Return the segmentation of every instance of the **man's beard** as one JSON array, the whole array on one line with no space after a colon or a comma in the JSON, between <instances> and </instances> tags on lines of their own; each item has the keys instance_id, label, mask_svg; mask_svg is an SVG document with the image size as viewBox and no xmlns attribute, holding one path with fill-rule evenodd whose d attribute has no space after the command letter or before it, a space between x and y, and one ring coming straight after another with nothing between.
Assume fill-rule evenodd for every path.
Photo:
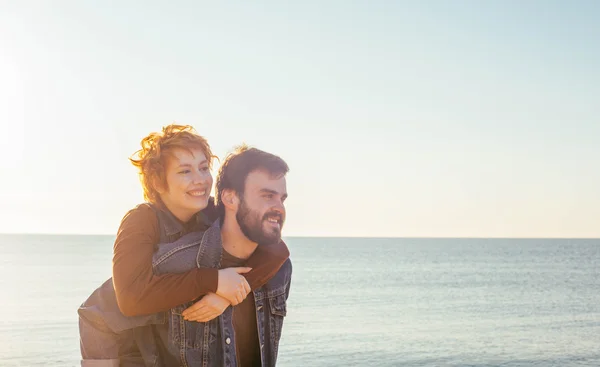
<instances>
[{"instance_id":1,"label":"man's beard","mask_svg":"<svg viewBox=\"0 0 600 367\"><path fill-rule=\"evenodd\" d=\"M283 223L281 216L280 227L279 229L273 228L273 231L268 231L271 233L266 233L263 229L263 224L269 215L275 215L279 216L279 214L275 212L267 212L261 219L259 214L251 209L246 205L245 200L241 197L241 203L238 211L236 215L236 219L240 228L245 236L252 241L260 245L269 245L277 243L281 240L281 226Z\"/></svg>"}]
</instances>

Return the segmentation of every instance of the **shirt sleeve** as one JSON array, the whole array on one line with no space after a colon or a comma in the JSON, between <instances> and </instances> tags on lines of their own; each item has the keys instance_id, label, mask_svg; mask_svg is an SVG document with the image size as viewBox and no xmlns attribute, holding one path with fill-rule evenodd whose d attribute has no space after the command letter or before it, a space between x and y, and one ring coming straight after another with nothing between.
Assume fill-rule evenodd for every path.
<instances>
[{"instance_id":1,"label":"shirt sleeve","mask_svg":"<svg viewBox=\"0 0 600 367\"><path fill-rule=\"evenodd\" d=\"M254 290L266 284L279 270L289 257L290 254L287 246L282 240L278 244L270 246L261 246L260 244L247 261L245 266L253 268L252 270L244 275L252 290Z\"/></svg>"},{"instance_id":2,"label":"shirt sleeve","mask_svg":"<svg viewBox=\"0 0 600 367\"><path fill-rule=\"evenodd\" d=\"M119 307L124 315L131 316L150 314L167 310L181 304L191 301L204 294L211 292L216 292L218 284L218 269L194 269L186 273L157 275L153 273L152 260L154 249L160 238L157 216L153 209L146 205L140 205L126 214L122 221L114 244L113 255L113 282Z\"/></svg>"}]
</instances>

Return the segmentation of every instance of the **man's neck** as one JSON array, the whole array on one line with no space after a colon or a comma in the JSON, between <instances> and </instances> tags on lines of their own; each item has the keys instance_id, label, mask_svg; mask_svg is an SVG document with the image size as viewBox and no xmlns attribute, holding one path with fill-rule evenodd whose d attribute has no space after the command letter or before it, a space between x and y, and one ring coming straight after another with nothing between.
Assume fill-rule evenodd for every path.
<instances>
[{"instance_id":1,"label":"man's neck","mask_svg":"<svg viewBox=\"0 0 600 367\"><path fill-rule=\"evenodd\" d=\"M257 243L253 242L246 237L241 230L235 218L236 217L226 216L221 229L221 233L223 248L226 252L235 257L243 259L248 259L253 253L257 247Z\"/></svg>"}]
</instances>

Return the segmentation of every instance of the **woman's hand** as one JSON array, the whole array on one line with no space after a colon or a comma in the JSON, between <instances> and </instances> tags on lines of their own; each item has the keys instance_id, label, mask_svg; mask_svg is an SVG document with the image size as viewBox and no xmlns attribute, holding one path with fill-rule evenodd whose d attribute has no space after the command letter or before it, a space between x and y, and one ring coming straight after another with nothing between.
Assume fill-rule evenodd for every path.
<instances>
[{"instance_id":1,"label":"woman's hand","mask_svg":"<svg viewBox=\"0 0 600 367\"><path fill-rule=\"evenodd\" d=\"M228 300L214 293L208 293L200 300L182 312L182 315L186 321L207 322L221 315L230 304Z\"/></svg>"},{"instance_id":2,"label":"woman's hand","mask_svg":"<svg viewBox=\"0 0 600 367\"><path fill-rule=\"evenodd\" d=\"M216 294L226 299L234 306L240 303L244 300L251 289L245 277L241 275L250 271L252 268L244 267L238 267L234 268L229 268L218 270L218 285Z\"/></svg>"}]
</instances>

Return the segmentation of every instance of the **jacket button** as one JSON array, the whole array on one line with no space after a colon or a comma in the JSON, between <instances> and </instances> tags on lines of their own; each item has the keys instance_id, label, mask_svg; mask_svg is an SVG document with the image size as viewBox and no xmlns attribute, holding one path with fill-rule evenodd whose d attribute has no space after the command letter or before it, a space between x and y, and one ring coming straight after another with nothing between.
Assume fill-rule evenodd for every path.
<instances>
[{"instance_id":1,"label":"jacket button","mask_svg":"<svg viewBox=\"0 0 600 367\"><path fill-rule=\"evenodd\" d=\"M228 343L228 346L231 342L231 340L228 336L225 341L227 345Z\"/></svg>"}]
</instances>

